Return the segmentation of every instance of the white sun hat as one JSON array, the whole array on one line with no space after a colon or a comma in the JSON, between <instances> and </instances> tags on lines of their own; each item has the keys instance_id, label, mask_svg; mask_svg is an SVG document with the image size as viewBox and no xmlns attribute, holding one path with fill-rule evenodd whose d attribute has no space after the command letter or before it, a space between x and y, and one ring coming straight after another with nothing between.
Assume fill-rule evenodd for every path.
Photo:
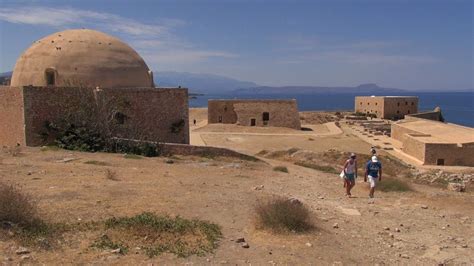
<instances>
[{"instance_id":1,"label":"white sun hat","mask_svg":"<svg viewBox=\"0 0 474 266\"><path fill-rule=\"evenodd\" d=\"M371 159L372 162L378 162L378 160L377 156L372 156Z\"/></svg>"}]
</instances>

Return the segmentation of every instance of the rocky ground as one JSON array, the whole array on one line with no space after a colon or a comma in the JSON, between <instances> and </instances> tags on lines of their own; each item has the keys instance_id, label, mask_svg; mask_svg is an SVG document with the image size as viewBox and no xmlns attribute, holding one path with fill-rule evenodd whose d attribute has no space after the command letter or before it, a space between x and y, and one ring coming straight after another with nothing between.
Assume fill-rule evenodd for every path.
<instances>
[{"instance_id":1,"label":"rocky ground","mask_svg":"<svg viewBox=\"0 0 474 266\"><path fill-rule=\"evenodd\" d=\"M133 159L116 154L88 153L42 150L38 148L29 148L15 154L3 153L1 157L0 181L18 184L38 201L42 213L49 221L70 223L101 220L115 216L128 216L147 211L181 217L208 220L221 226L223 234L216 252L182 258L167 253L151 259L138 250L127 255L115 254L113 250L99 250L90 247L94 237L84 232L68 236L66 241L56 249L48 250L28 246L21 250L22 243L10 238L2 238L0 245L1 260L5 264L32 263L60 264L83 263L144 264L152 263L183 264L188 263L205 264L397 264L474 263L473 193L469 192L461 193L424 185L413 184L413 192L376 193L375 204L368 204L366 184L359 180L351 199L344 198L342 184L337 175L298 166L283 160L266 159L266 164L220 158L212 159L195 157L155 158ZM296 198L311 209L316 228L308 233L298 234L291 233L277 234L256 228L254 207L257 203L275 195ZM286 166L290 173L273 171L273 166ZM117 181L106 177L106 169L115 171ZM243 237L248 247L236 242Z\"/></svg>"},{"instance_id":2,"label":"rocky ground","mask_svg":"<svg viewBox=\"0 0 474 266\"><path fill-rule=\"evenodd\" d=\"M131 247L131 252L123 254L112 248L100 249L93 246L94 240L105 232L79 230L59 236L53 248L46 249L33 245L27 245L4 229L0 229L0 261L6 265L29 264L148 264L280 265L309 264L313 265L366 264L401 264L406 265L435 264L474 265L474 193L468 185L463 193L447 189L448 182L469 183L474 173L469 167L460 172L419 169L395 161L383 151L379 151L390 176L409 184L410 190L403 192L376 192L375 201L369 201L367 184L359 177L352 198L345 197L341 179L336 173L348 152L356 152L361 159L368 156L370 145L349 133L331 129L324 124L316 125L314 133L280 135L263 132L239 132L237 127L227 134L215 129L211 132L195 129L206 125L205 111L200 109L189 116L197 118L197 126L192 126L193 136L206 145L226 147L257 156L263 161L251 162L228 158L208 158L184 156L146 158L116 154L74 152L41 148L10 149L0 153L0 182L17 184L37 202L41 214L48 222L72 224L82 228L86 224L118 216L131 216L145 212L209 221L220 226L223 235L214 251L182 258L167 252L150 259L143 250ZM309 208L315 228L307 233L276 233L257 227L255 206L275 196L296 199ZM334 168L313 168L295 164L295 162L306 162ZM275 167L286 168L289 172L274 171Z\"/></svg>"}]
</instances>

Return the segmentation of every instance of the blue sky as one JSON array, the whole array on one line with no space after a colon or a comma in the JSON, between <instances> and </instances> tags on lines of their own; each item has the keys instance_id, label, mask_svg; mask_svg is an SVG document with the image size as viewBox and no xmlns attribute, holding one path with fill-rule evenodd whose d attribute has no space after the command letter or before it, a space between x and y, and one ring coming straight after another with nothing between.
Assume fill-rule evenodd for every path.
<instances>
[{"instance_id":1,"label":"blue sky","mask_svg":"<svg viewBox=\"0 0 474 266\"><path fill-rule=\"evenodd\" d=\"M153 71L181 71L222 75L266 85L298 85L353 86L363 83L376 83L381 86L425 90L457 90L474 88L473 51L473 0L393 0L273 1L222 0L166 1L14 1L0 0L0 73L13 69L16 59L33 41L57 31L72 28L91 28L114 35L127 42L139 52Z\"/></svg>"}]
</instances>

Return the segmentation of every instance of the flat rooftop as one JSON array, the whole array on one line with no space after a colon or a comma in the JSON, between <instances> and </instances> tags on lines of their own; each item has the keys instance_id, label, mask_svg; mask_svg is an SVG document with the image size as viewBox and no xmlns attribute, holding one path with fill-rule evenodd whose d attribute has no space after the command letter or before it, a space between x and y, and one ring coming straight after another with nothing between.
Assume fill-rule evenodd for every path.
<instances>
[{"instance_id":1,"label":"flat rooftop","mask_svg":"<svg viewBox=\"0 0 474 266\"><path fill-rule=\"evenodd\" d=\"M474 143L474 128L466 127L454 124L438 122L429 120L419 119L420 120L408 121L401 121L396 125L418 132L422 135L427 135L425 136L412 136L416 139L426 143L470 143Z\"/></svg>"},{"instance_id":2,"label":"flat rooftop","mask_svg":"<svg viewBox=\"0 0 474 266\"><path fill-rule=\"evenodd\" d=\"M355 97L371 98L418 98L418 96L357 96Z\"/></svg>"}]
</instances>

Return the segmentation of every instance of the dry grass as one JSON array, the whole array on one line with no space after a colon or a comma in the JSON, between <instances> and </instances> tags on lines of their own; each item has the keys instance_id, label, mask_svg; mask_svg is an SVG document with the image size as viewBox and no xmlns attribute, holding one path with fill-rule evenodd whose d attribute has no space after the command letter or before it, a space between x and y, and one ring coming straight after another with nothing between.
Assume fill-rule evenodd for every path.
<instances>
[{"instance_id":1,"label":"dry grass","mask_svg":"<svg viewBox=\"0 0 474 266\"><path fill-rule=\"evenodd\" d=\"M27 194L21 191L20 187L15 185L0 183L0 235L7 235L16 239L23 245L35 245L41 248L49 249L55 241L51 241L57 231L58 232L63 229L62 224L49 224L41 219L36 205L32 198Z\"/></svg>"},{"instance_id":2,"label":"dry grass","mask_svg":"<svg viewBox=\"0 0 474 266\"><path fill-rule=\"evenodd\" d=\"M268 229L274 232L280 233L283 232L306 232L314 227L310 219L310 211L300 201L277 197L279 198L274 198L264 203L259 203L256 208L257 222L259 227L263 229Z\"/></svg>"},{"instance_id":3,"label":"dry grass","mask_svg":"<svg viewBox=\"0 0 474 266\"><path fill-rule=\"evenodd\" d=\"M377 183L377 189L384 192L403 192L412 191L412 189L407 182L405 182L399 179L388 177L390 178L383 178L382 181Z\"/></svg>"},{"instance_id":4,"label":"dry grass","mask_svg":"<svg viewBox=\"0 0 474 266\"><path fill-rule=\"evenodd\" d=\"M313 163L308 162L304 162L298 161L300 162L296 162L293 164L300 166L313 169L316 170L328 173L337 174L339 173L339 171L333 167L328 165L321 165Z\"/></svg>"},{"instance_id":5,"label":"dry grass","mask_svg":"<svg viewBox=\"0 0 474 266\"><path fill-rule=\"evenodd\" d=\"M152 213L144 213L131 217L112 218L105 221L106 234L102 235L92 246L102 249L115 249L120 248L123 253L126 253L130 248L139 247L151 258L165 252L175 253L178 257L186 257L192 255L203 255L214 250L217 246L218 241L222 236L219 226L205 221L195 220L190 220L179 217L173 218L166 216L159 216Z\"/></svg>"},{"instance_id":6,"label":"dry grass","mask_svg":"<svg viewBox=\"0 0 474 266\"><path fill-rule=\"evenodd\" d=\"M105 174L106 179L114 181L119 181L121 180L117 177L117 173L113 170L109 169L106 169Z\"/></svg>"},{"instance_id":7,"label":"dry grass","mask_svg":"<svg viewBox=\"0 0 474 266\"><path fill-rule=\"evenodd\" d=\"M276 166L272 169L275 171L277 171L287 173L289 172L287 168L288 167L282 166Z\"/></svg>"},{"instance_id":8,"label":"dry grass","mask_svg":"<svg viewBox=\"0 0 474 266\"><path fill-rule=\"evenodd\" d=\"M109 164L105 162L101 161L93 160L88 160L90 161L85 161L84 164L88 164L102 166L108 166Z\"/></svg>"},{"instance_id":9,"label":"dry grass","mask_svg":"<svg viewBox=\"0 0 474 266\"><path fill-rule=\"evenodd\" d=\"M38 217L37 206L29 195L22 192L18 186L9 184L0 183L0 221L13 223L22 226L29 226L35 223Z\"/></svg>"}]
</instances>

